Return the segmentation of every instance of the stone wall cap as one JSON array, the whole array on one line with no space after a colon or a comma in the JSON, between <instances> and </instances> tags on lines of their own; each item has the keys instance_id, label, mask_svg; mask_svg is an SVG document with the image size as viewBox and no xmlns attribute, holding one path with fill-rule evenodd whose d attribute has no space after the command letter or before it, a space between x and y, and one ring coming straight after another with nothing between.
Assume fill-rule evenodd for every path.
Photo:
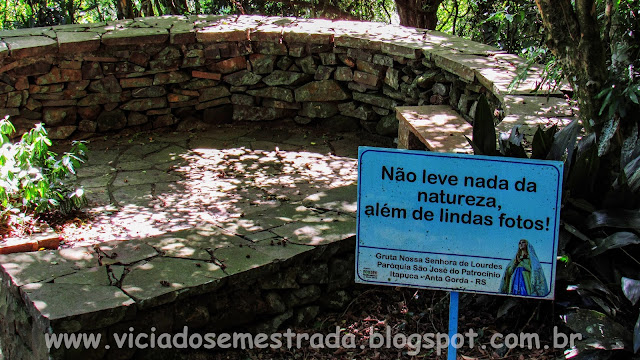
<instances>
[{"instance_id":1,"label":"stone wall cap","mask_svg":"<svg viewBox=\"0 0 640 360\"><path fill-rule=\"evenodd\" d=\"M34 57L57 53L58 50L57 41L45 36L25 36L23 37L11 37L2 39L8 46L10 52L10 56L14 59L19 59L27 57Z\"/></svg>"},{"instance_id":2,"label":"stone wall cap","mask_svg":"<svg viewBox=\"0 0 640 360\"><path fill-rule=\"evenodd\" d=\"M0 37L5 38L12 37L35 36L43 35L46 31L51 30L51 27L40 27L38 28L28 28L20 29L6 30L0 31Z\"/></svg>"},{"instance_id":3,"label":"stone wall cap","mask_svg":"<svg viewBox=\"0 0 640 360\"><path fill-rule=\"evenodd\" d=\"M535 115L529 115L515 114L506 116L496 127L496 131L507 133L512 130L513 126L519 125L519 132L524 135L529 142L532 142L535 133L538 127L547 128L557 124L560 129L569 125L572 121L576 120L576 117L547 117Z\"/></svg>"},{"instance_id":4,"label":"stone wall cap","mask_svg":"<svg viewBox=\"0 0 640 360\"><path fill-rule=\"evenodd\" d=\"M97 50L100 45L101 36L97 33L93 32L59 32L57 35L58 45L61 52L65 53L76 52L74 53L83 52L88 52Z\"/></svg>"},{"instance_id":5,"label":"stone wall cap","mask_svg":"<svg viewBox=\"0 0 640 360\"><path fill-rule=\"evenodd\" d=\"M57 277L70 274L81 268L93 267L98 264L96 253L92 249L85 247L77 247L79 248L66 249L55 251L43 251L24 253L19 253L4 255L0 255L0 272L10 276L14 285L20 287L26 284L52 280Z\"/></svg>"},{"instance_id":6,"label":"stone wall cap","mask_svg":"<svg viewBox=\"0 0 640 360\"><path fill-rule=\"evenodd\" d=\"M0 58L9 57L13 60L29 57L40 57L57 53L73 51L77 53L94 51L98 45L98 39L101 35L101 43L106 45L175 44L186 44L196 42L210 43L256 41L298 43L328 45L376 51L389 55L413 59L423 58L471 83L476 82L485 87L502 102L508 94L530 94L538 88L543 67L535 65L530 68L529 77L515 86L510 86L526 61L516 55L506 53L492 46L464 39L438 31L362 21L334 20L252 15L165 15L87 24L62 25L51 27L0 31L0 54ZM557 90L550 95L561 95Z\"/></svg>"},{"instance_id":7,"label":"stone wall cap","mask_svg":"<svg viewBox=\"0 0 640 360\"><path fill-rule=\"evenodd\" d=\"M106 45L130 45L155 44L164 43L168 37L168 32L166 29L156 28L117 28L102 35L102 43Z\"/></svg>"},{"instance_id":8,"label":"stone wall cap","mask_svg":"<svg viewBox=\"0 0 640 360\"><path fill-rule=\"evenodd\" d=\"M101 313L99 322L101 326L108 326L121 320L127 307L133 305L134 301L121 290L114 286L100 286L81 284L51 283L40 283L36 284L29 284L23 287L24 299L32 306L36 313L50 322L64 318L66 323L73 323L70 318L86 314ZM71 330L89 329L95 325L90 319L84 324L73 324L81 329L64 329Z\"/></svg>"},{"instance_id":9,"label":"stone wall cap","mask_svg":"<svg viewBox=\"0 0 640 360\"><path fill-rule=\"evenodd\" d=\"M574 116L577 110L562 97L554 97L542 95L538 96L528 95L508 95L504 97L502 105L507 115L516 114L520 114L535 115L549 117L561 117Z\"/></svg>"}]
</instances>

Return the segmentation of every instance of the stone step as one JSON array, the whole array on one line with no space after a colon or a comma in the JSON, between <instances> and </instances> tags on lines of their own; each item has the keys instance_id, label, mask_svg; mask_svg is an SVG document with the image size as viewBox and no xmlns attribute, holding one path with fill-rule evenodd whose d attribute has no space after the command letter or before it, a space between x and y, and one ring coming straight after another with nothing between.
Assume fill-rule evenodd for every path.
<instances>
[{"instance_id":1,"label":"stone step","mask_svg":"<svg viewBox=\"0 0 640 360\"><path fill-rule=\"evenodd\" d=\"M43 225L38 228L34 234L26 237L12 237L4 239L0 243L0 254L9 254L23 252L37 251L41 249L57 249L60 243L59 235L46 225Z\"/></svg>"}]
</instances>

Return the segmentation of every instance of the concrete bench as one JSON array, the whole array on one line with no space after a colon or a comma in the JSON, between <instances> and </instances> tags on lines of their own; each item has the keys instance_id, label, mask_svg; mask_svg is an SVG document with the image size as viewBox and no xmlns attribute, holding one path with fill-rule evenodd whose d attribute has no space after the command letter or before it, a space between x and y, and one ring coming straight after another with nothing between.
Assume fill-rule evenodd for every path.
<instances>
[{"instance_id":1,"label":"concrete bench","mask_svg":"<svg viewBox=\"0 0 640 360\"><path fill-rule=\"evenodd\" d=\"M472 126L458 113L449 106L445 105L430 105L428 106L416 106L396 107L396 115L399 122L398 135L398 149L427 150L441 152L464 153L474 153L464 136L472 137Z\"/></svg>"}]
</instances>

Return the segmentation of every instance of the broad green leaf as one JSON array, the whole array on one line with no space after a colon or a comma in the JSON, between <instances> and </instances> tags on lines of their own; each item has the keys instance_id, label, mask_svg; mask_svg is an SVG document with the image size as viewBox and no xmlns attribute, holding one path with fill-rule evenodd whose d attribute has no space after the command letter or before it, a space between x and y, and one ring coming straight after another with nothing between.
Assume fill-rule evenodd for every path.
<instances>
[{"instance_id":1,"label":"broad green leaf","mask_svg":"<svg viewBox=\"0 0 640 360\"><path fill-rule=\"evenodd\" d=\"M587 242L593 246L596 246L595 242L585 235L572 225L568 223L565 220L564 225L564 229L579 239L583 241Z\"/></svg>"},{"instance_id":2,"label":"broad green leaf","mask_svg":"<svg viewBox=\"0 0 640 360\"><path fill-rule=\"evenodd\" d=\"M528 157L525 150L523 146L517 146L511 143L508 143L505 154L505 156L509 157L518 158L528 158Z\"/></svg>"},{"instance_id":3,"label":"broad green leaf","mask_svg":"<svg viewBox=\"0 0 640 360\"><path fill-rule=\"evenodd\" d=\"M70 173L75 174L75 172L73 164L70 157L66 156L65 155L62 159L62 163L63 165Z\"/></svg>"},{"instance_id":4,"label":"broad green leaf","mask_svg":"<svg viewBox=\"0 0 640 360\"><path fill-rule=\"evenodd\" d=\"M593 213L587 218L587 225L589 229L604 227L635 229L640 229L640 210L614 209L606 209L604 210L600 210Z\"/></svg>"},{"instance_id":5,"label":"broad green leaf","mask_svg":"<svg viewBox=\"0 0 640 360\"><path fill-rule=\"evenodd\" d=\"M591 175L596 173L599 165L599 159L597 155L596 138L595 133L592 133L584 137L578 142L576 152L576 160L571 173L572 177L570 180L582 181L584 183Z\"/></svg>"},{"instance_id":6,"label":"broad green leaf","mask_svg":"<svg viewBox=\"0 0 640 360\"><path fill-rule=\"evenodd\" d=\"M640 238L633 233L629 232L617 232L601 240L598 245L593 251L593 255L598 255L608 250L623 247L629 245L636 244L640 244Z\"/></svg>"},{"instance_id":7,"label":"broad green leaf","mask_svg":"<svg viewBox=\"0 0 640 360\"><path fill-rule=\"evenodd\" d=\"M630 129L630 134L624 138L620 152L620 167L623 168L630 162L639 158L640 156L640 140L638 123L636 121Z\"/></svg>"},{"instance_id":8,"label":"broad green leaf","mask_svg":"<svg viewBox=\"0 0 640 360\"><path fill-rule=\"evenodd\" d=\"M550 151L553 140L553 136L555 135L557 127L556 124L546 131L545 131L539 126L534 135L532 143L532 154L531 158L536 159L546 159L547 155Z\"/></svg>"},{"instance_id":9,"label":"broad green leaf","mask_svg":"<svg viewBox=\"0 0 640 360\"><path fill-rule=\"evenodd\" d=\"M640 104L637 96L634 91L629 91L629 96L630 100L636 104Z\"/></svg>"},{"instance_id":10,"label":"broad green leaf","mask_svg":"<svg viewBox=\"0 0 640 360\"><path fill-rule=\"evenodd\" d=\"M547 160L554 160L565 161L563 178L566 181L570 171L573 155L577 140L577 138L582 128L579 120L573 120L569 125L554 135L554 139L547 155Z\"/></svg>"},{"instance_id":11,"label":"broad green leaf","mask_svg":"<svg viewBox=\"0 0 640 360\"><path fill-rule=\"evenodd\" d=\"M495 13L491 16L485 20L480 24L482 24L493 21L501 22L504 18L504 13L500 12L496 12L498 13Z\"/></svg>"},{"instance_id":12,"label":"broad green leaf","mask_svg":"<svg viewBox=\"0 0 640 360\"><path fill-rule=\"evenodd\" d=\"M478 101L473 127L472 136L473 141L480 150L482 155L496 155L496 137L494 119L493 114L486 98L483 94Z\"/></svg>"},{"instance_id":13,"label":"broad green leaf","mask_svg":"<svg viewBox=\"0 0 640 360\"><path fill-rule=\"evenodd\" d=\"M570 159L577 140L577 137L581 130L581 126L579 120L574 120L565 128L555 134L553 143L547 157L548 160L565 160L565 158Z\"/></svg>"},{"instance_id":14,"label":"broad green leaf","mask_svg":"<svg viewBox=\"0 0 640 360\"><path fill-rule=\"evenodd\" d=\"M632 192L637 193L640 191L640 157L638 157L627 164L624 169L624 174L626 175L627 181L629 188Z\"/></svg>"},{"instance_id":15,"label":"broad green leaf","mask_svg":"<svg viewBox=\"0 0 640 360\"><path fill-rule=\"evenodd\" d=\"M629 343L630 337L629 330L604 314L595 310L577 309L576 311L565 315L563 318L567 326L575 332L582 334L582 340L586 342L591 348L618 349L623 349L625 343Z\"/></svg>"},{"instance_id":16,"label":"broad green leaf","mask_svg":"<svg viewBox=\"0 0 640 360\"><path fill-rule=\"evenodd\" d=\"M640 280L637 280L625 277L622 277L621 282L623 292L626 298L635 306L640 298Z\"/></svg>"},{"instance_id":17,"label":"broad green leaf","mask_svg":"<svg viewBox=\"0 0 640 360\"><path fill-rule=\"evenodd\" d=\"M614 86L603 89L596 97L596 98L600 98L604 96L605 96L605 98L602 103L602 105L599 111L599 115L602 115L605 109L609 104L614 87L612 87Z\"/></svg>"},{"instance_id":18,"label":"broad green leaf","mask_svg":"<svg viewBox=\"0 0 640 360\"><path fill-rule=\"evenodd\" d=\"M8 120L8 116L1 120L0 123L0 133L3 135L11 135L14 131L15 133L15 128L12 123Z\"/></svg>"},{"instance_id":19,"label":"broad green leaf","mask_svg":"<svg viewBox=\"0 0 640 360\"><path fill-rule=\"evenodd\" d=\"M475 155L482 155L482 152L474 142L465 135L464 136L466 140L467 140L469 144L472 148L473 150Z\"/></svg>"},{"instance_id":20,"label":"broad green leaf","mask_svg":"<svg viewBox=\"0 0 640 360\"><path fill-rule=\"evenodd\" d=\"M619 117L614 116L608 120L602 130L598 143L598 156L602 157L608 152L611 140L616 133L618 129L620 121Z\"/></svg>"}]
</instances>

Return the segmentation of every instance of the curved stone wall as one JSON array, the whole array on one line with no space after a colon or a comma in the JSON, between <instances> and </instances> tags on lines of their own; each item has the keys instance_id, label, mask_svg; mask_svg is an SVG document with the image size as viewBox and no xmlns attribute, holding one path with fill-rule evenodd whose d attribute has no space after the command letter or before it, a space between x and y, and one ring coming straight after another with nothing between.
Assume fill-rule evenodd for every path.
<instances>
[{"instance_id":1,"label":"curved stone wall","mask_svg":"<svg viewBox=\"0 0 640 360\"><path fill-rule=\"evenodd\" d=\"M105 23L68 25L45 28L0 31L0 115L10 115L17 128L23 131L40 122L45 122L52 138L81 138L91 134L131 128L136 131L171 126L187 130L222 122L293 119L300 124L314 123L338 131L361 127L384 135L395 136L397 127L393 109L400 105L450 104L465 116L473 115L479 93L487 93L494 105L504 110L503 128L507 129L516 123L547 123L573 114L558 92L552 94L551 101L531 96L539 80L539 68L526 80L510 91L509 86L523 60L492 47L438 32L375 23L252 16L204 16L200 15L142 18Z\"/></svg>"},{"instance_id":2,"label":"curved stone wall","mask_svg":"<svg viewBox=\"0 0 640 360\"><path fill-rule=\"evenodd\" d=\"M531 91L537 87L538 72L510 91L509 86L523 60L491 47L441 33L372 23L245 16L171 16L104 23L0 32L0 114L10 116L19 129L25 130L39 122L45 122L52 138L80 138L94 134L130 129L134 131L173 126L186 131L221 122L291 119L300 124L316 124L332 131L363 129L389 136L397 136L396 106L449 104L468 119L473 117L478 96L484 92L502 115L502 131L518 123L532 126L571 119L572 111L559 93L537 98ZM98 246L0 256L0 345L6 359L106 359L179 358L177 353L152 349L118 349L111 339L124 332L157 327L157 333L179 333L186 326L201 333L239 330L269 333L286 322L298 324L312 320L320 310L343 309L352 298L355 218L351 213L331 221L327 205L316 204L322 226L331 222L330 235L304 230L302 234L312 234L313 245L296 233L311 223L291 223L286 232L258 235L253 242L212 229L193 229L138 241L102 243ZM45 341L47 334L89 332L103 336L98 350L48 349ZM194 358L204 353L192 352Z\"/></svg>"}]
</instances>

